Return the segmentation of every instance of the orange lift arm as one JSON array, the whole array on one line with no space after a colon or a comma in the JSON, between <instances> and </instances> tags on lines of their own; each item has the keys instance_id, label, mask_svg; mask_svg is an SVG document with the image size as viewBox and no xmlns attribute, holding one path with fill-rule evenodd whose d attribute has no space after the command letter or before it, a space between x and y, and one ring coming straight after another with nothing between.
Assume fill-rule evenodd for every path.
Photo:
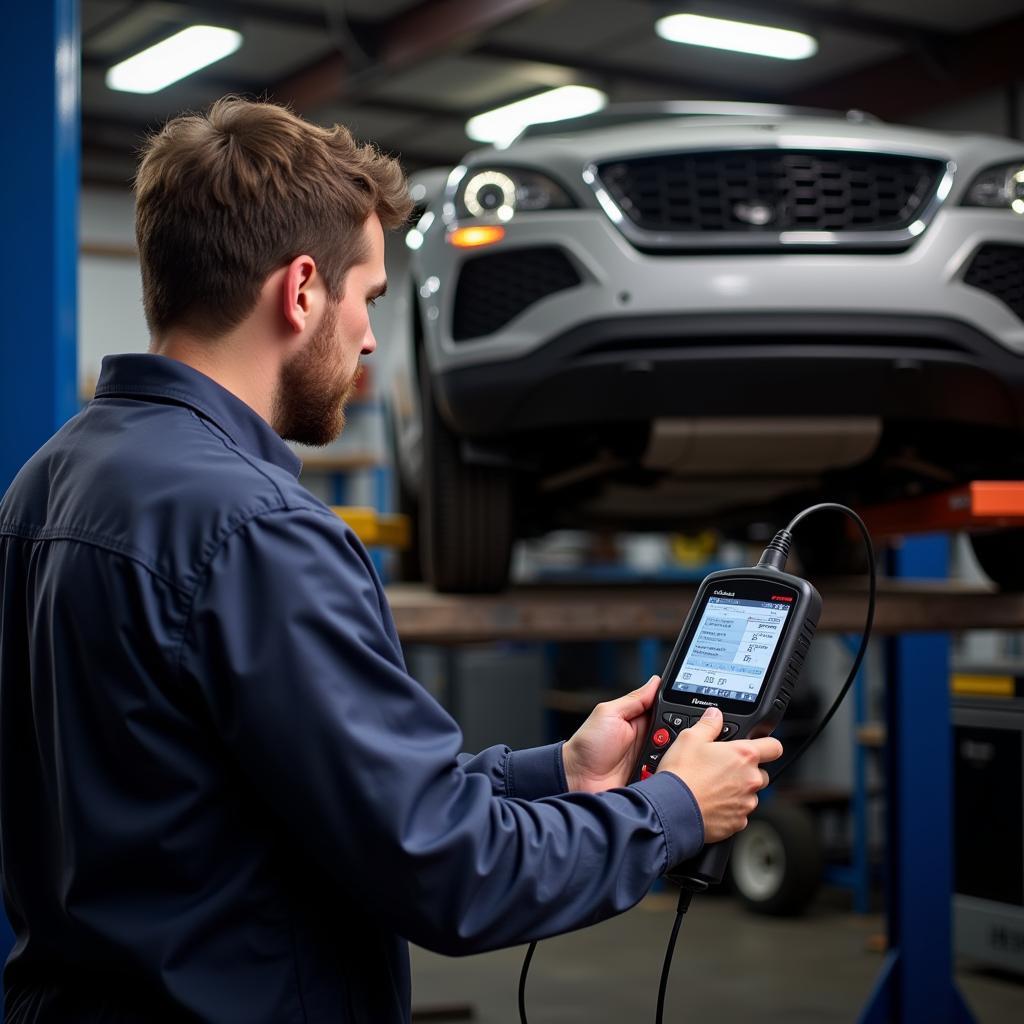
<instances>
[{"instance_id":1,"label":"orange lift arm","mask_svg":"<svg viewBox=\"0 0 1024 1024\"><path fill-rule=\"evenodd\" d=\"M877 537L935 532L982 530L1024 525L1024 481L975 481L966 485L939 493L869 507L863 511L863 517L872 535Z\"/></svg>"}]
</instances>

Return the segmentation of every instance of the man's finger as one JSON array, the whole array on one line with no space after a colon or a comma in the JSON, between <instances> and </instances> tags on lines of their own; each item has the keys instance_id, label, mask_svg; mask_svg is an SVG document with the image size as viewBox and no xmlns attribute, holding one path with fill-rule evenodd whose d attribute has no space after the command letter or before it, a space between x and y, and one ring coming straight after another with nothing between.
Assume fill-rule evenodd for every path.
<instances>
[{"instance_id":1,"label":"man's finger","mask_svg":"<svg viewBox=\"0 0 1024 1024\"><path fill-rule=\"evenodd\" d=\"M611 707L624 719L631 720L646 712L654 702L661 680L660 676L652 676L644 686L610 702Z\"/></svg>"},{"instance_id":2,"label":"man's finger","mask_svg":"<svg viewBox=\"0 0 1024 1024\"><path fill-rule=\"evenodd\" d=\"M771 762L778 759L782 756L783 750L782 744L773 737L766 737L748 741L755 747L758 763L764 763Z\"/></svg>"},{"instance_id":3,"label":"man's finger","mask_svg":"<svg viewBox=\"0 0 1024 1024\"><path fill-rule=\"evenodd\" d=\"M712 707L707 709L699 720L689 731L707 741L714 741L720 734L724 719L721 710L716 707Z\"/></svg>"}]
</instances>

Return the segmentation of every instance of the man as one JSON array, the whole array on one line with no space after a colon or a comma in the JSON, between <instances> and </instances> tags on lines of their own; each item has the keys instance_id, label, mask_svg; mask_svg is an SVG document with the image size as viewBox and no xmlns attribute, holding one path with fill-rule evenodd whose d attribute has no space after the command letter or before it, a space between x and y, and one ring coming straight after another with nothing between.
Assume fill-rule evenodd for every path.
<instances>
[{"instance_id":1,"label":"man","mask_svg":"<svg viewBox=\"0 0 1024 1024\"><path fill-rule=\"evenodd\" d=\"M513 753L502 747L460 756L458 727L407 673L382 589L363 548L345 526L296 482L299 463L281 438L322 445L337 434L359 359L376 348L366 308L384 292L383 233L407 217L406 187L396 164L339 129L321 130L277 106L227 99L202 116L176 118L147 144L137 179L137 228L151 354L107 358L94 401L29 460L0 505L0 832L5 903L18 940L5 974L8 1022L403 1022L409 1019L408 939L452 955L519 943L592 923L631 907L665 869L743 827L766 777L759 764L782 753L775 739L715 744L721 718L709 717L672 745L656 777L626 787L658 682L602 706L566 744Z\"/></svg>"}]
</instances>

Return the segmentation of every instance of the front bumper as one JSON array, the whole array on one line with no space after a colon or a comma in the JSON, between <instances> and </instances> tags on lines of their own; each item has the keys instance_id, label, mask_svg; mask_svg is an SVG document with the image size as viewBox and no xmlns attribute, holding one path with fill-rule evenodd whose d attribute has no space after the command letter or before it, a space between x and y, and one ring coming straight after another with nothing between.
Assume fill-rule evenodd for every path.
<instances>
[{"instance_id":1,"label":"front bumper","mask_svg":"<svg viewBox=\"0 0 1024 1024\"><path fill-rule=\"evenodd\" d=\"M637 251L599 209L522 214L509 223L505 240L484 250L457 251L445 242L443 225L437 223L414 260L429 365L436 374L489 363L498 364L537 353L552 341L592 322L620 323L623 342L637 317L666 316L682 318L738 314L870 314L894 318L933 317L958 321L993 341L1010 353L1024 356L1024 321L990 293L964 283L963 276L974 253L986 243L1024 245L1024 219L1006 211L951 207L941 211L909 250L897 253L769 253L742 255L703 253L654 256ZM559 248L574 265L582 282L539 300L500 329L477 339L454 340L456 287L462 263L479 255L540 247Z\"/></svg>"},{"instance_id":2,"label":"front bumper","mask_svg":"<svg viewBox=\"0 0 1024 1024\"><path fill-rule=\"evenodd\" d=\"M434 375L441 412L458 434L468 437L501 438L563 426L650 421L658 417L877 416L887 420L928 421L1012 430L1024 427L1024 360L960 320L942 317L878 315L851 308L836 314L781 314L655 315L594 319L550 340L528 356L456 366Z\"/></svg>"}]
</instances>

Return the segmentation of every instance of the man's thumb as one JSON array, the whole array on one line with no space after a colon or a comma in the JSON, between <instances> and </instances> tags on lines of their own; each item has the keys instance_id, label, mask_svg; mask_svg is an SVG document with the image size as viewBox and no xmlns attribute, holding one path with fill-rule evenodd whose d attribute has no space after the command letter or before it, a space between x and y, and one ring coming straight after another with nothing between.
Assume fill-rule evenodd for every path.
<instances>
[{"instance_id":1,"label":"man's thumb","mask_svg":"<svg viewBox=\"0 0 1024 1024\"><path fill-rule=\"evenodd\" d=\"M709 707L703 714L696 724L692 727L692 731L700 730L704 733L707 740L713 740L717 738L720 733L723 722L723 716L721 711L716 707Z\"/></svg>"}]
</instances>

